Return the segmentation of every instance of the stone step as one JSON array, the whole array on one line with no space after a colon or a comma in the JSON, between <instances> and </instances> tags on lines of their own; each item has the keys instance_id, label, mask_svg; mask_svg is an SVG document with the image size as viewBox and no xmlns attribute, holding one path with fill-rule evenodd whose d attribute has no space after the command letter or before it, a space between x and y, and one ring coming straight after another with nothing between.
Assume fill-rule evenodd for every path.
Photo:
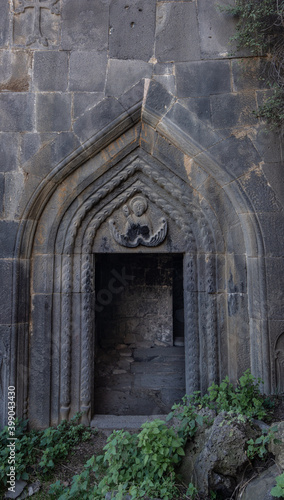
<instances>
[{"instance_id":1,"label":"stone step","mask_svg":"<svg viewBox=\"0 0 284 500\"><path fill-rule=\"evenodd\" d=\"M165 420L166 415L128 415L123 416L109 415L95 415L91 422L91 426L100 429L111 429L115 430L124 429L132 429L130 430L140 429L141 425L147 421L152 421L158 419Z\"/></svg>"}]
</instances>

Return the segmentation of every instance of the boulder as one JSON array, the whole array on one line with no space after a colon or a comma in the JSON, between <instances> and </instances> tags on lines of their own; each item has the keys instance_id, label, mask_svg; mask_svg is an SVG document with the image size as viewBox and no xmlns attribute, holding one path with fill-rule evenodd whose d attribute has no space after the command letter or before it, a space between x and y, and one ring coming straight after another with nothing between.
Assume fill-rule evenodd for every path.
<instances>
[{"instance_id":1,"label":"boulder","mask_svg":"<svg viewBox=\"0 0 284 500\"><path fill-rule=\"evenodd\" d=\"M275 460L277 465L283 470L284 470L284 421L279 422L275 423L270 427L277 427L277 431L275 434L275 438L280 441L282 442L280 443L274 443L274 441L270 442L268 447L269 451L275 455Z\"/></svg>"},{"instance_id":2,"label":"boulder","mask_svg":"<svg viewBox=\"0 0 284 500\"><path fill-rule=\"evenodd\" d=\"M274 465L264 471L257 477L253 479L249 482L245 488L240 491L237 497L237 500L276 500L270 493L271 489L276 485L276 478L280 473L278 465Z\"/></svg>"},{"instance_id":3,"label":"boulder","mask_svg":"<svg viewBox=\"0 0 284 500\"><path fill-rule=\"evenodd\" d=\"M185 452L186 453L179 471L182 476L184 481L188 484L191 482L195 485L199 492L205 495L209 494L210 490L217 491L224 495L231 495L239 479L241 471L248 462L246 452L248 439L252 438L255 439L259 433L250 426L249 422L240 422L233 418L229 419L223 411L214 420L213 425L209 426L208 424L201 427L193 439L187 444Z\"/></svg>"}]
</instances>

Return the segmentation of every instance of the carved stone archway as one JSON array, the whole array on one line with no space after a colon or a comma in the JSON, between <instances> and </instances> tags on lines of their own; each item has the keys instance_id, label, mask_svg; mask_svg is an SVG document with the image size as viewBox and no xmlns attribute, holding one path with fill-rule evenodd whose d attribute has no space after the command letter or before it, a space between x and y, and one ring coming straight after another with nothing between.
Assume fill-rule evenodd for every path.
<instances>
[{"instance_id":1,"label":"carved stone archway","mask_svg":"<svg viewBox=\"0 0 284 500\"><path fill-rule=\"evenodd\" d=\"M109 221L117 220L117 228L122 228L122 206L132 201L135 196L144 196L152 215L155 229L159 227L159 221L167 221L167 236L155 248L155 252L176 252L184 254L185 362L186 362L186 388L189 393L195 390L205 391L212 382L217 382L228 373L234 380L249 366L255 375L263 378L269 387L269 370L262 358L268 343L264 330L254 329L262 310L258 311L251 282L260 281L259 293L265 293L261 235L248 201L237 183L227 184L218 203L224 203L224 217L232 218L232 230L227 232L222 214L214 205L216 197L211 197L209 188L219 189L217 174L220 172L220 179L225 173L209 155L201 154L199 167L201 177L194 182L186 167L193 163L190 150L198 147L188 136L186 144L184 132L167 122L168 141L177 152L177 157L184 155L183 165L180 161L168 162L167 158L155 152L142 129L137 106L130 112L131 120L123 114L118 128L117 120L101 133L56 166L42 182L26 207L18 237L17 252L20 260L15 275L17 278L15 297L19 296L25 288L26 296L32 297L29 306L21 313L21 326L17 320L14 341L18 348L18 414L28 415L32 426L43 427L58 423L60 418L69 418L79 410L84 410L86 423L96 411L93 400L93 376L94 376L93 340L94 341L94 257L96 252L118 253L122 251L119 243L113 237ZM140 243L137 247L125 247L123 251L135 252L137 249L146 253L154 250ZM238 214L238 204L249 207L250 217L241 219ZM142 123L142 128L156 120L148 108ZM258 245L258 259L249 259L253 245ZM213 179L205 190L202 179ZM262 344L262 351L254 347Z\"/></svg>"}]
</instances>

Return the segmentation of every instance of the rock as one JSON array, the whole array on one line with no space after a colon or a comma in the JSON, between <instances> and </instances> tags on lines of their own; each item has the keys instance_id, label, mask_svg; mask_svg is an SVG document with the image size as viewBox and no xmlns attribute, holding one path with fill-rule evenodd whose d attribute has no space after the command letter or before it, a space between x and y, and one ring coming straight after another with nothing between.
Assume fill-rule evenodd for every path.
<instances>
[{"instance_id":1,"label":"rock","mask_svg":"<svg viewBox=\"0 0 284 500\"><path fill-rule=\"evenodd\" d=\"M275 438L281 441L281 443L274 443L273 441L269 444L268 448L270 452L272 452L275 456L275 460L278 466L282 468L284 471L284 421L280 421L282 422L274 423L270 428L277 427L278 431L275 434Z\"/></svg>"},{"instance_id":2,"label":"rock","mask_svg":"<svg viewBox=\"0 0 284 500\"><path fill-rule=\"evenodd\" d=\"M26 481L20 480L16 480L15 482L15 486L14 490L16 491L9 491L5 493L4 498L6 498L15 499L19 497L24 489L27 483Z\"/></svg>"},{"instance_id":3,"label":"rock","mask_svg":"<svg viewBox=\"0 0 284 500\"><path fill-rule=\"evenodd\" d=\"M275 479L280 473L279 469L277 465L273 465L273 466L263 472L256 478L252 480L247 484L246 488L239 493L236 500L275 500L270 493L271 489L277 484Z\"/></svg>"},{"instance_id":4,"label":"rock","mask_svg":"<svg viewBox=\"0 0 284 500\"><path fill-rule=\"evenodd\" d=\"M215 419L211 427L204 425L198 431L195 437L187 444L185 452L186 453L179 471L187 485L191 482L196 486L199 492L205 495L209 494L210 490L219 491L230 496L233 492L241 470L248 461L246 453L247 443L248 439L257 437L257 432L252 429L249 422L241 423L234 421L225 418L225 412L221 412Z\"/></svg>"}]
</instances>

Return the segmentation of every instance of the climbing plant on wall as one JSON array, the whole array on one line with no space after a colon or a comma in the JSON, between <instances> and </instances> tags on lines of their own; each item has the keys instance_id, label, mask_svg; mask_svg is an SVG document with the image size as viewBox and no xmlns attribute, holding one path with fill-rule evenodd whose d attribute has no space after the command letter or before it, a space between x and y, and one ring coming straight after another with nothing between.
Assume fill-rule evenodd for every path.
<instances>
[{"instance_id":1,"label":"climbing plant on wall","mask_svg":"<svg viewBox=\"0 0 284 500\"><path fill-rule=\"evenodd\" d=\"M284 0L235 0L234 6L220 7L220 9L238 18L236 26L236 33L232 38L236 43L238 49L248 48L252 54L258 56L266 56L267 62L263 76L271 90L271 94L259 108L258 113L259 117L267 119L272 127L280 127L284 122Z\"/></svg>"}]
</instances>

